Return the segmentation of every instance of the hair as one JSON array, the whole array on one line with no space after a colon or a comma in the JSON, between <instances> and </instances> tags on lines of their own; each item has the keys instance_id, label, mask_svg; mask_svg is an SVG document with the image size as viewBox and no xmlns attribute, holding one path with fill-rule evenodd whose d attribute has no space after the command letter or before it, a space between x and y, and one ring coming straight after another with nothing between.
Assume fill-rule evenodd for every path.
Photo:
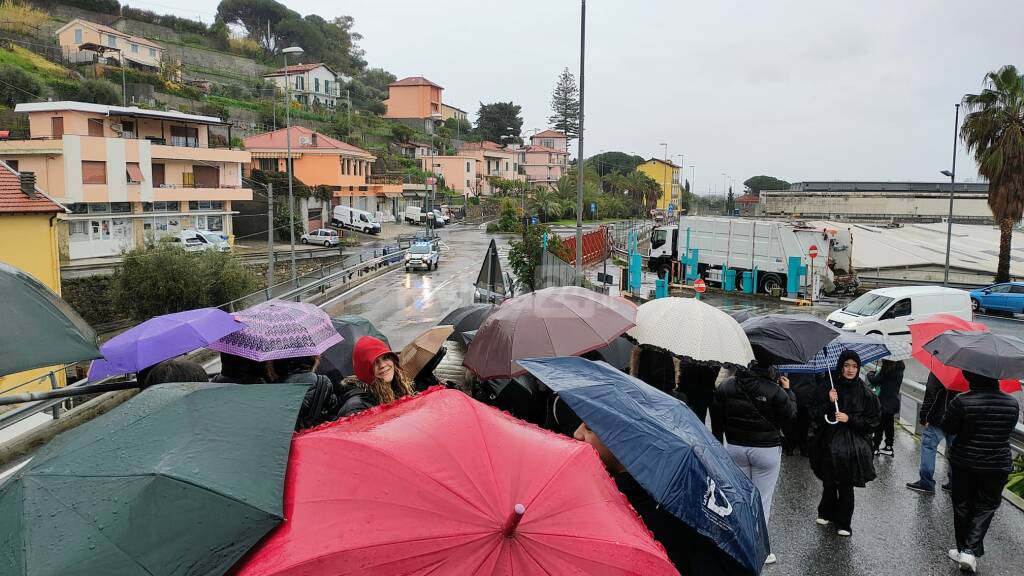
<instances>
[{"instance_id":1,"label":"hair","mask_svg":"<svg viewBox=\"0 0 1024 576\"><path fill-rule=\"evenodd\" d=\"M263 382L266 374L264 364L241 356L223 352L220 353L221 369L220 377L225 381L242 384L260 383Z\"/></svg>"},{"instance_id":2,"label":"hair","mask_svg":"<svg viewBox=\"0 0 1024 576\"><path fill-rule=\"evenodd\" d=\"M311 372L315 370L319 357L317 356L303 356L296 357L277 359L270 361L274 372L278 380L282 379L295 374Z\"/></svg>"},{"instance_id":3,"label":"hair","mask_svg":"<svg viewBox=\"0 0 1024 576\"><path fill-rule=\"evenodd\" d=\"M399 358L395 353L390 352L377 357L391 359L394 364L394 376L391 383L382 381L375 377L371 383L365 383L367 388L378 400L382 404L390 403L399 398L412 395L413 391L412 385L409 379L401 368Z\"/></svg>"},{"instance_id":4,"label":"hair","mask_svg":"<svg viewBox=\"0 0 1024 576\"><path fill-rule=\"evenodd\" d=\"M204 368L194 361L181 359L172 359L157 364L149 369L142 382L144 388L158 384L184 382L208 382L209 379Z\"/></svg>"}]
</instances>

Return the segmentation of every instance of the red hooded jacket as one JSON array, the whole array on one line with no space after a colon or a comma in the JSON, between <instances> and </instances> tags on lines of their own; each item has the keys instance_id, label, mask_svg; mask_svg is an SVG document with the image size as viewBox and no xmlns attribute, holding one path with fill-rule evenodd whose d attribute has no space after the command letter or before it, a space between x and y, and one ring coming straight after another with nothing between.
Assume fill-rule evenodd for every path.
<instances>
[{"instance_id":1,"label":"red hooded jacket","mask_svg":"<svg viewBox=\"0 0 1024 576\"><path fill-rule=\"evenodd\" d=\"M368 384L374 382L374 371L373 366L375 361L382 356L388 354L394 354L388 346L381 340L371 336L362 336L357 340L353 349L353 366L356 377L362 382Z\"/></svg>"}]
</instances>

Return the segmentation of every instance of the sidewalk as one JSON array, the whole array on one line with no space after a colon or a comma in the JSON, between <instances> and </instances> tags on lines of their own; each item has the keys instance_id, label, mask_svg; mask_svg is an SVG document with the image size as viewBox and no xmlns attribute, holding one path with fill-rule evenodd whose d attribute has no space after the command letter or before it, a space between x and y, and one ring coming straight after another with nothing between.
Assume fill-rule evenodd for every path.
<instances>
[{"instance_id":1,"label":"sidewalk","mask_svg":"<svg viewBox=\"0 0 1024 576\"><path fill-rule=\"evenodd\" d=\"M764 567L763 575L770 576L817 574L822 576L859 575L885 576L960 574L945 554L954 544L950 495L940 490L934 495L919 494L904 487L905 483L917 479L921 443L901 427L897 427L894 458L878 456L875 461L878 477L865 488L855 490L856 503L852 538L839 538L832 529L815 525L816 509L821 493L821 485L810 469L807 458L784 455L781 474L775 495L769 532L773 551L779 558L777 565ZM988 576L1015 576L1020 574L1024 549L1024 513L1004 499L986 538L986 554L979 563L978 573ZM946 477L946 459L939 454L936 475L940 484Z\"/></svg>"}]
</instances>

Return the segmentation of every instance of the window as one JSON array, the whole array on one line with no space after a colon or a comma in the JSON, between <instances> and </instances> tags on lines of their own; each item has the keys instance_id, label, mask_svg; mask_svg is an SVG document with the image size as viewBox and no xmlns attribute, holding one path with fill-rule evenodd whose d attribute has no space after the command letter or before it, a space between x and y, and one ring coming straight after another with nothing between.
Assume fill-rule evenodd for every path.
<instances>
[{"instance_id":1,"label":"window","mask_svg":"<svg viewBox=\"0 0 1024 576\"><path fill-rule=\"evenodd\" d=\"M131 202L111 202L110 205L110 212L115 213L131 213Z\"/></svg>"},{"instance_id":2,"label":"window","mask_svg":"<svg viewBox=\"0 0 1024 576\"><path fill-rule=\"evenodd\" d=\"M149 56L152 58L156 58L157 56L157 52L155 48L149 48Z\"/></svg>"},{"instance_id":3,"label":"window","mask_svg":"<svg viewBox=\"0 0 1024 576\"><path fill-rule=\"evenodd\" d=\"M1012 285L1011 288L1010 293L1017 294L1024 294L1024 285Z\"/></svg>"},{"instance_id":4,"label":"window","mask_svg":"<svg viewBox=\"0 0 1024 576\"><path fill-rule=\"evenodd\" d=\"M88 204L84 203L75 203L67 205L72 214L84 214L88 213Z\"/></svg>"},{"instance_id":5,"label":"window","mask_svg":"<svg viewBox=\"0 0 1024 576\"><path fill-rule=\"evenodd\" d=\"M89 233L88 222L84 221L68 221L69 229L69 241L72 243L86 242L90 240Z\"/></svg>"},{"instance_id":6,"label":"window","mask_svg":"<svg viewBox=\"0 0 1024 576\"><path fill-rule=\"evenodd\" d=\"M132 43L130 47L132 53L136 53L136 55L139 51L139 47L138 44Z\"/></svg>"},{"instance_id":7,"label":"window","mask_svg":"<svg viewBox=\"0 0 1024 576\"><path fill-rule=\"evenodd\" d=\"M320 82L319 78L314 78L314 92L319 92L320 90Z\"/></svg>"},{"instance_id":8,"label":"window","mask_svg":"<svg viewBox=\"0 0 1024 576\"><path fill-rule=\"evenodd\" d=\"M110 240L110 220L90 220L90 235L92 240Z\"/></svg>"},{"instance_id":9,"label":"window","mask_svg":"<svg viewBox=\"0 0 1024 576\"><path fill-rule=\"evenodd\" d=\"M102 119L97 119L91 118L87 120L88 131L88 135L92 137L104 137L104 128Z\"/></svg>"},{"instance_id":10,"label":"window","mask_svg":"<svg viewBox=\"0 0 1024 576\"><path fill-rule=\"evenodd\" d=\"M264 171L278 171L278 163L277 159L273 158L259 158L258 161L259 170Z\"/></svg>"},{"instance_id":11,"label":"window","mask_svg":"<svg viewBox=\"0 0 1024 576\"><path fill-rule=\"evenodd\" d=\"M117 40L115 36L107 34L107 46L109 47L116 48L117 46Z\"/></svg>"},{"instance_id":12,"label":"window","mask_svg":"<svg viewBox=\"0 0 1024 576\"><path fill-rule=\"evenodd\" d=\"M82 29L78 28L77 27L74 31L74 43L79 44L83 43L83 33Z\"/></svg>"},{"instance_id":13,"label":"window","mask_svg":"<svg viewBox=\"0 0 1024 576\"><path fill-rule=\"evenodd\" d=\"M6 160L4 161L11 169L15 171L19 171L19 161L17 160L9 159L11 160Z\"/></svg>"},{"instance_id":14,"label":"window","mask_svg":"<svg viewBox=\"0 0 1024 576\"><path fill-rule=\"evenodd\" d=\"M182 126L171 126L171 146L198 147L198 128Z\"/></svg>"},{"instance_id":15,"label":"window","mask_svg":"<svg viewBox=\"0 0 1024 576\"><path fill-rule=\"evenodd\" d=\"M911 299L903 299L896 302L890 310L888 316L893 318L907 316L911 314Z\"/></svg>"},{"instance_id":16,"label":"window","mask_svg":"<svg viewBox=\"0 0 1024 576\"><path fill-rule=\"evenodd\" d=\"M189 201L189 211L206 210L223 210L223 201L202 200L200 201Z\"/></svg>"},{"instance_id":17,"label":"window","mask_svg":"<svg viewBox=\"0 0 1024 576\"><path fill-rule=\"evenodd\" d=\"M297 76L296 79L295 86L296 90L304 90L304 78L301 76Z\"/></svg>"},{"instance_id":18,"label":"window","mask_svg":"<svg viewBox=\"0 0 1024 576\"><path fill-rule=\"evenodd\" d=\"M63 117L58 116L51 118L51 134L52 138L57 139L61 139L63 135Z\"/></svg>"},{"instance_id":19,"label":"window","mask_svg":"<svg viewBox=\"0 0 1024 576\"><path fill-rule=\"evenodd\" d=\"M219 169L216 167L200 165L193 165L194 183L197 188L217 188L221 185L219 184L220 176Z\"/></svg>"},{"instance_id":20,"label":"window","mask_svg":"<svg viewBox=\"0 0 1024 576\"><path fill-rule=\"evenodd\" d=\"M106 214L110 212L110 207L108 203L88 203L88 210L90 214Z\"/></svg>"},{"instance_id":21,"label":"window","mask_svg":"<svg viewBox=\"0 0 1024 576\"><path fill-rule=\"evenodd\" d=\"M466 182L466 187L471 187L471 183L469 179L467 179Z\"/></svg>"},{"instance_id":22,"label":"window","mask_svg":"<svg viewBox=\"0 0 1024 576\"><path fill-rule=\"evenodd\" d=\"M143 203L143 212L178 212L180 208L178 201L157 201L150 203Z\"/></svg>"},{"instance_id":23,"label":"window","mask_svg":"<svg viewBox=\"0 0 1024 576\"><path fill-rule=\"evenodd\" d=\"M470 162L467 161L466 164L466 172L471 172L471 166Z\"/></svg>"},{"instance_id":24,"label":"window","mask_svg":"<svg viewBox=\"0 0 1024 576\"><path fill-rule=\"evenodd\" d=\"M221 232L224 230L223 225L223 216L206 215L196 216L195 223L196 228L203 230L208 230L214 232Z\"/></svg>"},{"instance_id":25,"label":"window","mask_svg":"<svg viewBox=\"0 0 1024 576\"><path fill-rule=\"evenodd\" d=\"M103 161L82 161L82 180L83 184L106 184L106 163Z\"/></svg>"},{"instance_id":26,"label":"window","mask_svg":"<svg viewBox=\"0 0 1024 576\"><path fill-rule=\"evenodd\" d=\"M330 82L329 80L324 80L324 93L326 94L330 94L329 86Z\"/></svg>"},{"instance_id":27,"label":"window","mask_svg":"<svg viewBox=\"0 0 1024 576\"><path fill-rule=\"evenodd\" d=\"M128 162L130 163L126 163L126 168L127 182L131 184L135 184L143 182L144 179L138 163Z\"/></svg>"},{"instance_id":28,"label":"window","mask_svg":"<svg viewBox=\"0 0 1024 576\"><path fill-rule=\"evenodd\" d=\"M1009 293L1011 285L1009 284L1002 284L994 286L988 290L991 293L996 293L1000 294L1005 293Z\"/></svg>"},{"instance_id":29,"label":"window","mask_svg":"<svg viewBox=\"0 0 1024 576\"><path fill-rule=\"evenodd\" d=\"M127 138L133 139L136 137L135 128L135 121L121 121L121 125L122 137Z\"/></svg>"},{"instance_id":30,"label":"window","mask_svg":"<svg viewBox=\"0 0 1024 576\"><path fill-rule=\"evenodd\" d=\"M154 163L151 167L152 175L152 183L154 187L161 187L165 185L165 165L163 164Z\"/></svg>"}]
</instances>

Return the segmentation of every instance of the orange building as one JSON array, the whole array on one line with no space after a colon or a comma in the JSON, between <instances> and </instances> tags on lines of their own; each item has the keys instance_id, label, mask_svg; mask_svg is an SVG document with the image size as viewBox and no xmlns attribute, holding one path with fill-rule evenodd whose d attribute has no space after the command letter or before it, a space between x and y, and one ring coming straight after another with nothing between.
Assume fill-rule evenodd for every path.
<instances>
[{"instance_id":1,"label":"orange building","mask_svg":"<svg viewBox=\"0 0 1024 576\"><path fill-rule=\"evenodd\" d=\"M525 175L518 174L518 164L516 160L516 152L502 147L495 142L484 141L464 144L458 151L459 156L476 159L478 168L476 176L477 184L475 190L479 193L485 195L494 194L489 178L499 178L508 180L525 179Z\"/></svg>"},{"instance_id":2,"label":"orange building","mask_svg":"<svg viewBox=\"0 0 1024 576\"><path fill-rule=\"evenodd\" d=\"M384 102L386 109L385 118L410 118L442 120L442 98L443 88L425 78L419 76L404 78L388 85L389 97Z\"/></svg>"},{"instance_id":3,"label":"orange building","mask_svg":"<svg viewBox=\"0 0 1024 576\"><path fill-rule=\"evenodd\" d=\"M331 206L344 205L374 212L384 212L394 214L397 210L397 200L402 194L402 182L400 177L377 175L372 174L372 165L377 158L367 151L355 146L316 132L305 127L293 126L291 130L291 146L295 178L310 186L326 185L334 189ZM278 130L249 137L244 140L246 149L252 154L252 168L268 171L286 172L287 131L283 128ZM300 210L300 214L305 222L306 210ZM287 193L276 189L275 194Z\"/></svg>"}]
</instances>

